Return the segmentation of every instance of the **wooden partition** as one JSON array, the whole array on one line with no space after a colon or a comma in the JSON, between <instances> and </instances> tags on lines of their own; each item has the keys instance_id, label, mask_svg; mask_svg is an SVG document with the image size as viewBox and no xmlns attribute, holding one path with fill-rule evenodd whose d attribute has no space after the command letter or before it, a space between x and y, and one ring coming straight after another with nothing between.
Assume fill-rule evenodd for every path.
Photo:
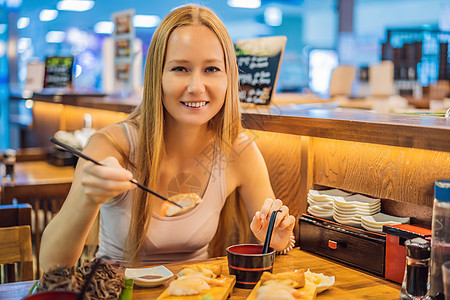
<instances>
[{"instance_id":1,"label":"wooden partition","mask_svg":"<svg viewBox=\"0 0 450 300\"><path fill-rule=\"evenodd\" d=\"M382 211L392 215L412 217L412 223L429 226L431 221L431 211L433 200L433 184L437 179L450 179L450 121L446 118L375 113L369 111L350 109L295 109L290 105L283 102L268 107L260 106L245 106L243 114L243 125L250 137L255 140L267 164L272 186L277 197L289 206L291 213L299 218L307 209L307 194L310 189L337 188L382 199ZM53 132L58 129L69 130L79 129L82 125L83 114L87 112L93 114L95 128L100 128L124 118L136 104L120 103L113 99L110 104L107 99L72 99L45 97L41 96L34 99L47 105L56 105L51 114L44 112L35 106L36 129L46 131L44 139L48 138L49 127ZM240 211L239 194L234 194L230 202L236 211ZM224 235L230 235L230 231L219 231L217 239L224 239ZM239 222L234 222L238 217L237 213L229 222L243 229ZM242 236L231 236L236 241L242 240ZM63 104L61 108L54 103L56 100ZM47 116L46 121L37 121L43 117ZM250 233L241 230L246 237ZM58 118L58 122L54 122L51 118ZM313 102L324 102L317 99ZM41 116L36 115L40 110Z\"/></svg>"},{"instance_id":2,"label":"wooden partition","mask_svg":"<svg viewBox=\"0 0 450 300\"><path fill-rule=\"evenodd\" d=\"M270 113L269 109L244 113L244 126L253 132L258 132L256 141L266 161L275 193L291 208L291 212L298 217L307 210L307 194L310 189L338 188L353 193L358 193L382 199L382 212L393 215L411 217L411 223L431 227L434 180L450 179L450 122L442 118L412 117L404 116L353 111L341 113L333 110L287 112L286 115Z\"/></svg>"}]
</instances>

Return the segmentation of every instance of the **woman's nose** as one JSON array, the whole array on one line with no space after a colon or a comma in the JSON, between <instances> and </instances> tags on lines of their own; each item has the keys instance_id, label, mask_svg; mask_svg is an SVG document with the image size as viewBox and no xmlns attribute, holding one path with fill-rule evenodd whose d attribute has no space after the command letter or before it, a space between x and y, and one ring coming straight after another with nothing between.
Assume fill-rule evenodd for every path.
<instances>
[{"instance_id":1,"label":"woman's nose","mask_svg":"<svg viewBox=\"0 0 450 300\"><path fill-rule=\"evenodd\" d=\"M187 91L190 93L201 93L205 91L205 84L201 74L193 73L191 77L190 75L190 79L188 84Z\"/></svg>"}]
</instances>

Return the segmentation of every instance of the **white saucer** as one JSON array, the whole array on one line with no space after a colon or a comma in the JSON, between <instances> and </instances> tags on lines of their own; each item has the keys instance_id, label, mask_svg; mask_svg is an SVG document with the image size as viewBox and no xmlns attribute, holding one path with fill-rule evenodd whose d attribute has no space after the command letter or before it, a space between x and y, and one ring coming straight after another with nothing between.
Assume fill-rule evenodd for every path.
<instances>
[{"instance_id":1,"label":"white saucer","mask_svg":"<svg viewBox=\"0 0 450 300\"><path fill-rule=\"evenodd\" d=\"M371 216L365 216L364 219L366 224L374 225L375 226L405 224L409 224L411 218L407 217L397 217L381 213L378 213Z\"/></svg>"},{"instance_id":2,"label":"white saucer","mask_svg":"<svg viewBox=\"0 0 450 300\"><path fill-rule=\"evenodd\" d=\"M153 287L161 285L168 280L174 275L170 270L165 267L163 265L149 268L125 268L125 277L128 279L133 279L135 285L143 287ZM141 277L147 275L160 276L162 277L155 279L147 279Z\"/></svg>"}]
</instances>

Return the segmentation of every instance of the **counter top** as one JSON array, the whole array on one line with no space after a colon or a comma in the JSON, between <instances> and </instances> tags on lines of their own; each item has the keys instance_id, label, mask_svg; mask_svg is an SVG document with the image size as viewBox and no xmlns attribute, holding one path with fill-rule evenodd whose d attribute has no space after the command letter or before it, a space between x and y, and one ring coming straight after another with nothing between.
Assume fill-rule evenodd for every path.
<instances>
[{"instance_id":1,"label":"counter top","mask_svg":"<svg viewBox=\"0 0 450 300\"><path fill-rule=\"evenodd\" d=\"M450 152L450 118L375 112L367 110L344 108L338 108L332 102L314 98L298 98L295 104L290 104L280 95L275 94L274 99L284 99L271 106L242 105L243 126L248 129L260 130L306 136L379 144L393 146ZM135 96L124 99L120 99L109 96L66 94L59 95L43 94L35 94L30 98L37 101L54 103L129 113L140 103L140 98ZM307 103L310 99L312 103Z\"/></svg>"},{"instance_id":2,"label":"counter top","mask_svg":"<svg viewBox=\"0 0 450 300\"><path fill-rule=\"evenodd\" d=\"M244 128L299 135L371 143L394 146L450 152L450 118L382 113L364 110L339 108L314 108L302 109L300 105L284 105L267 108L263 107L243 110L243 124Z\"/></svg>"}]
</instances>

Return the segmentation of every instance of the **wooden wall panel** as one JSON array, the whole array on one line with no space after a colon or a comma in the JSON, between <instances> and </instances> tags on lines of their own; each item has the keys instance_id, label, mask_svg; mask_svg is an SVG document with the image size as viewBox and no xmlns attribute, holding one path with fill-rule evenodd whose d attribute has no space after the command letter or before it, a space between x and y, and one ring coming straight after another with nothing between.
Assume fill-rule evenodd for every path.
<instances>
[{"instance_id":1,"label":"wooden wall panel","mask_svg":"<svg viewBox=\"0 0 450 300\"><path fill-rule=\"evenodd\" d=\"M32 140L29 146L36 147L47 147L53 145L47 140L59 130L63 130L72 132L83 128L84 124L84 114L89 113L92 117L93 128L97 130L124 119L128 116L126 113L89 108L35 101L33 109L33 124L30 132L29 137Z\"/></svg>"},{"instance_id":2,"label":"wooden wall panel","mask_svg":"<svg viewBox=\"0 0 450 300\"><path fill-rule=\"evenodd\" d=\"M33 121L29 132L27 138L27 147L46 147L51 144L48 140L55 132L59 130L60 126L60 117L63 111L64 107L63 105L50 103L39 102L35 101L33 106L32 113Z\"/></svg>"},{"instance_id":3,"label":"wooden wall panel","mask_svg":"<svg viewBox=\"0 0 450 300\"><path fill-rule=\"evenodd\" d=\"M431 207L433 203L433 185L436 180L450 178L450 153L427 150L406 148L373 144L316 138L311 138L314 157L314 167L313 182L320 185L339 188L372 196Z\"/></svg>"},{"instance_id":4,"label":"wooden wall panel","mask_svg":"<svg viewBox=\"0 0 450 300\"><path fill-rule=\"evenodd\" d=\"M79 107L66 105L64 106L63 121L61 125L61 130L74 131L83 128L84 124L84 116L87 112L91 115L93 124L93 128L97 130L107 126L114 123L121 121L126 118L128 114L120 112L109 111L90 108Z\"/></svg>"},{"instance_id":5,"label":"wooden wall panel","mask_svg":"<svg viewBox=\"0 0 450 300\"><path fill-rule=\"evenodd\" d=\"M301 187L303 179L301 175L301 155L302 137L293 135L284 134L250 130L246 130L247 135L254 139L264 158L267 166L273 190L277 198L283 201L289 208L292 215L300 217L302 213L306 211L306 194L302 197ZM298 231L296 227L295 231L296 235Z\"/></svg>"}]
</instances>

